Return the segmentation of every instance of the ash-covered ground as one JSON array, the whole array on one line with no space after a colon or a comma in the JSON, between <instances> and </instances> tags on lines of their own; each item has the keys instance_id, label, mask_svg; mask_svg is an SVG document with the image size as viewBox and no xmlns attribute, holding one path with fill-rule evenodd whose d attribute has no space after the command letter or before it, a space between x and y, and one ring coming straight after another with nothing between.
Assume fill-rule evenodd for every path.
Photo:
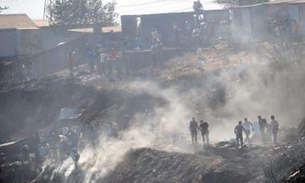
<instances>
[{"instance_id":1,"label":"ash-covered ground","mask_svg":"<svg viewBox=\"0 0 305 183\"><path fill-rule=\"evenodd\" d=\"M105 76L89 73L86 66L81 66L73 80L69 79L67 71L63 71L47 78L14 85L9 88L3 88L0 95L1 140L10 141L32 136L38 130L42 139L46 138L46 133L52 130L60 132L65 127L71 129L76 126L83 128L79 143L79 151L80 157L77 170L69 156L61 162L52 151L42 159L42 166L37 170L32 167L30 175L15 175L25 170L20 165L1 163L1 179L5 182L75 182L107 182L111 183L126 182L199 182L210 183L283 182L302 181L302 165L304 161L304 139L297 127L304 117L305 102L303 94L304 84L303 61L295 61L284 67L259 54L247 52L232 53L224 48L220 48L204 50L205 58L204 69L197 69L194 54L189 53L171 60L158 67L149 67L133 73L122 80L110 80ZM270 143L263 144L259 135L253 133L252 146L247 146L242 150L238 150L231 146L231 138L235 139L234 128L244 117L255 123L259 114L269 121L271 115L275 115L280 125L279 142L276 146ZM199 144L192 144L189 129L189 123L192 117L209 122L211 146L203 147L199 134ZM57 118L64 107L82 110L81 116L74 120L61 121ZM120 130L116 136L109 135L109 130L114 123L118 129L123 129L122 118L125 114L130 116L130 125L128 130ZM216 147L217 142L229 142L229 144ZM18 161L18 155L14 158Z\"/></svg>"}]
</instances>

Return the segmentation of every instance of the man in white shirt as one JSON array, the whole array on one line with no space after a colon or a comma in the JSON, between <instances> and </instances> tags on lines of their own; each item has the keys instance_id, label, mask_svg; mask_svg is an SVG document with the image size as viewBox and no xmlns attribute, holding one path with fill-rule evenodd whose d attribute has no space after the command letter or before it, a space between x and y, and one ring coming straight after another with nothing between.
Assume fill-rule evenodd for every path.
<instances>
[{"instance_id":1,"label":"man in white shirt","mask_svg":"<svg viewBox=\"0 0 305 183\"><path fill-rule=\"evenodd\" d=\"M245 142L249 141L248 142L250 145L250 137L249 139L251 132L251 126L253 129L253 125L250 121L249 122L247 118L245 118L244 121L243 125L245 129L245 131L246 137Z\"/></svg>"},{"instance_id":2,"label":"man in white shirt","mask_svg":"<svg viewBox=\"0 0 305 183\"><path fill-rule=\"evenodd\" d=\"M277 142L277 135L279 128L279 124L273 115L271 117L270 127L271 126L272 135L273 139L273 143L276 144Z\"/></svg>"}]
</instances>

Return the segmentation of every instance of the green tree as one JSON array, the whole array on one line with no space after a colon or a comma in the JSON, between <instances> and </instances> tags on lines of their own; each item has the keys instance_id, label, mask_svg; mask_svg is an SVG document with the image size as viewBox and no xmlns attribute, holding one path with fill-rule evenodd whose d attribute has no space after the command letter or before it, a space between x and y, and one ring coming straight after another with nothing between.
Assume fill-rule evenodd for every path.
<instances>
[{"instance_id":1,"label":"green tree","mask_svg":"<svg viewBox=\"0 0 305 183\"><path fill-rule=\"evenodd\" d=\"M105 25L112 25L117 15L115 12L116 0L102 5L102 0L56 0L55 3L48 5L49 21L51 24L60 25L64 25L87 24L102 23Z\"/></svg>"}]
</instances>

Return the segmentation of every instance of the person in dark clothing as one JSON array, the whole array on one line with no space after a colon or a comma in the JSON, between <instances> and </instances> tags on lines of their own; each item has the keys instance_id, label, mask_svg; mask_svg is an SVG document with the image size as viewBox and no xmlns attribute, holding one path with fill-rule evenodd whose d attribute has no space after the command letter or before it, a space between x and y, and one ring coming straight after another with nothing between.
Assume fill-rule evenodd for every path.
<instances>
[{"instance_id":1,"label":"person in dark clothing","mask_svg":"<svg viewBox=\"0 0 305 183\"><path fill-rule=\"evenodd\" d=\"M71 151L70 155L74 163L75 168L77 171L78 167L78 162L80 158L80 154L78 152L76 148L73 148Z\"/></svg>"},{"instance_id":2,"label":"person in dark clothing","mask_svg":"<svg viewBox=\"0 0 305 183\"><path fill-rule=\"evenodd\" d=\"M194 117L193 117L191 122L190 123L189 129L191 133L191 137L192 143L197 143L197 136L198 128L198 124Z\"/></svg>"},{"instance_id":3,"label":"person in dark clothing","mask_svg":"<svg viewBox=\"0 0 305 183\"><path fill-rule=\"evenodd\" d=\"M208 128L209 126L207 122L203 122L203 120L200 121L199 129L201 132L203 143L204 147L205 146L209 145L209 132Z\"/></svg>"},{"instance_id":4,"label":"person in dark clothing","mask_svg":"<svg viewBox=\"0 0 305 183\"><path fill-rule=\"evenodd\" d=\"M72 130L70 134L71 148L73 148L78 149L79 143L79 136L80 136L79 132L75 129L73 130Z\"/></svg>"},{"instance_id":5,"label":"person in dark clothing","mask_svg":"<svg viewBox=\"0 0 305 183\"><path fill-rule=\"evenodd\" d=\"M203 10L203 6L201 2L199 1L201 0L198 0L197 3L197 9L198 11L202 11Z\"/></svg>"},{"instance_id":6,"label":"person in dark clothing","mask_svg":"<svg viewBox=\"0 0 305 183\"><path fill-rule=\"evenodd\" d=\"M197 2L195 1L194 0L193 8L194 12L197 12L198 10Z\"/></svg>"},{"instance_id":7,"label":"person in dark clothing","mask_svg":"<svg viewBox=\"0 0 305 183\"><path fill-rule=\"evenodd\" d=\"M263 143L264 143L266 142L265 133L267 125L267 123L266 119L264 119L260 116L258 116L258 120L260 132Z\"/></svg>"},{"instance_id":8,"label":"person in dark clothing","mask_svg":"<svg viewBox=\"0 0 305 183\"><path fill-rule=\"evenodd\" d=\"M237 126L235 127L234 131L236 135L236 140L237 144L236 146L237 150L239 147L239 143L242 149L243 147L243 132L245 132L245 128L243 126L241 121L239 121Z\"/></svg>"}]
</instances>

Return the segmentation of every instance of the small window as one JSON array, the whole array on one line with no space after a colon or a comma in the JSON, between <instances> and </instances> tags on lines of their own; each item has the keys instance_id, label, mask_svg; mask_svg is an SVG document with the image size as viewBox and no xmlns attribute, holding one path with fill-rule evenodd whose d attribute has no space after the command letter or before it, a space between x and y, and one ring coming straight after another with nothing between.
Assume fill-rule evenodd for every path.
<instances>
[{"instance_id":1,"label":"small window","mask_svg":"<svg viewBox=\"0 0 305 183\"><path fill-rule=\"evenodd\" d=\"M243 25L242 17L242 13L241 10L235 10L233 11L234 15L233 19L236 25L241 26Z\"/></svg>"}]
</instances>

